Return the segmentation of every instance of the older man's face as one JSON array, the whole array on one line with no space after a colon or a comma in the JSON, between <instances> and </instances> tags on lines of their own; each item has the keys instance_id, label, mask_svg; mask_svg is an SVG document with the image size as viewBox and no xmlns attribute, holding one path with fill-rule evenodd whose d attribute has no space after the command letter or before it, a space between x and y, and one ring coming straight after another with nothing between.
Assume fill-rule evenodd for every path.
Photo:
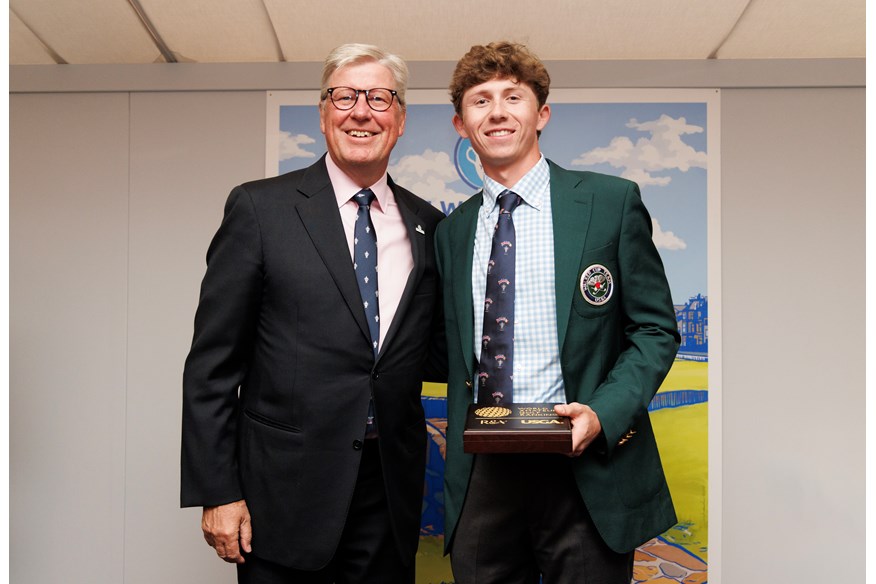
<instances>
[{"instance_id":1,"label":"older man's face","mask_svg":"<svg viewBox=\"0 0 876 584\"><path fill-rule=\"evenodd\" d=\"M340 111L328 98L322 102L320 110L320 128L325 137L330 156L341 169L363 187L370 186L385 172L391 152L398 139L404 133L405 115L396 98L388 110L381 112L372 110L367 103L364 93L359 96L354 108ZM363 62L337 69L330 77L329 87L347 87L363 90L375 88L397 89L393 76L389 69L375 62Z\"/></svg>"}]
</instances>

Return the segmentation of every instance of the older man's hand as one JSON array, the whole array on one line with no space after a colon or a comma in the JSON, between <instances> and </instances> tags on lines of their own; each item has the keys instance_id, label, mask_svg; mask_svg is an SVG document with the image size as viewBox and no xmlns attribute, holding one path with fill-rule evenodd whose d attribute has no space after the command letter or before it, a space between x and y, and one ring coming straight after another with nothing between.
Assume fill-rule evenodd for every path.
<instances>
[{"instance_id":1,"label":"older man's hand","mask_svg":"<svg viewBox=\"0 0 876 584\"><path fill-rule=\"evenodd\" d=\"M205 539L210 546L214 548L218 556L227 562L234 563L242 563L246 562L241 552L251 553L252 529L250 515L244 499L228 504L210 507L204 507L202 518L202 529Z\"/></svg>"}]
</instances>

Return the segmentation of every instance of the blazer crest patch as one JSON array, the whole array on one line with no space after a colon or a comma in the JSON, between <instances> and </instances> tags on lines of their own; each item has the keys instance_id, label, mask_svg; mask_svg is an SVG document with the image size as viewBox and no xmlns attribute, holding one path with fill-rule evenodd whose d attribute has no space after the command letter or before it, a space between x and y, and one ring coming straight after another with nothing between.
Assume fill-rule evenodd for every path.
<instances>
[{"instance_id":1,"label":"blazer crest patch","mask_svg":"<svg viewBox=\"0 0 876 584\"><path fill-rule=\"evenodd\" d=\"M613 276L608 269L602 265L598 264L593 264L586 268L583 272L580 279L580 291L584 299L589 303L595 306L599 306L608 302L612 295L614 290Z\"/></svg>"}]
</instances>

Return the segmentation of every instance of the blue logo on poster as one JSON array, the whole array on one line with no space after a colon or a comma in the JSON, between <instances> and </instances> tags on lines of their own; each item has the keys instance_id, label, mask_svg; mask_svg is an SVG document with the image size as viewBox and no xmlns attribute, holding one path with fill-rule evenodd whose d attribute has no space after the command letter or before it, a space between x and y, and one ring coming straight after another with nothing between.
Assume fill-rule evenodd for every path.
<instances>
[{"instance_id":1,"label":"blue logo on poster","mask_svg":"<svg viewBox=\"0 0 876 584\"><path fill-rule=\"evenodd\" d=\"M456 169L461 179L472 188L479 189L483 186L483 170L476 154L470 143L469 139L460 137L455 145L454 154L454 158Z\"/></svg>"}]
</instances>

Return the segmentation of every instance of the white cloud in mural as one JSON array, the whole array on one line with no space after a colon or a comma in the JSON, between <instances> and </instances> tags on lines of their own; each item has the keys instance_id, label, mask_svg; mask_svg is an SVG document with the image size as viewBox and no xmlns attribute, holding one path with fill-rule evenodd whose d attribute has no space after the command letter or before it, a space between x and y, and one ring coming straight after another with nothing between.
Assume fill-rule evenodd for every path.
<instances>
[{"instance_id":1,"label":"white cloud in mural","mask_svg":"<svg viewBox=\"0 0 876 584\"><path fill-rule=\"evenodd\" d=\"M687 248L687 243L670 231L664 231L656 218L652 218L653 234L652 239L655 245L658 249L664 249L674 251L683 250Z\"/></svg>"},{"instance_id":2,"label":"white cloud in mural","mask_svg":"<svg viewBox=\"0 0 876 584\"><path fill-rule=\"evenodd\" d=\"M398 163L390 167L390 172L393 177L404 177L419 178L431 177L446 181L458 180L458 176L455 167L447 153L442 151L437 152L427 148L422 154L409 155L402 157Z\"/></svg>"},{"instance_id":3,"label":"white cloud in mural","mask_svg":"<svg viewBox=\"0 0 876 584\"><path fill-rule=\"evenodd\" d=\"M289 132L284 131L280 131L279 144L279 160L283 161L295 158L312 158L317 157L315 153L305 150L302 145L312 144L316 141L311 137L305 134L298 134L294 135Z\"/></svg>"},{"instance_id":4,"label":"white cloud in mural","mask_svg":"<svg viewBox=\"0 0 876 584\"><path fill-rule=\"evenodd\" d=\"M582 154L571 163L575 165L585 166L607 163L616 168L623 168L622 176L636 182L640 185L667 186L671 181L671 177L657 176L651 173L674 169L686 172L691 168L706 168L707 156L705 152L696 150L682 140L682 135L700 133L704 131L703 127L687 124L685 117L676 119L664 114L657 120L642 122L632 119L625 125L630 128L649 133L650 137L639 138L635 143L628 137L620 136L612 139L608 146L596 148Z\"/></svg>"},{"instance_id":5,"label":"white cloud in mural","mask_svg":"<svg viewBox=\"0 0 876 584\"><path fill-rule=\"evenodd\" d=\"M446 185L460 179L453 163L446 152L437 152L427 148L422 154L408 155L403 157L388 169L390 174L395 182L430 202L435 206L441 208L438 202L443 202L445 207L454 206L469 198L471 193L459 193Z\"/></svg>"},{"instance_id":6,"label":"white cloud in mural","mask_svg":"<svg viewBox=\"0 0 876 584\"><path fill-rule=\"evenodd\" d=\"M624 177L637 183L641 187L650 185L657 186L666 186L671 182L671 178L667 176L654 176L641 169L628 169L621 175Z\"/></svg>"}]
</instances>

